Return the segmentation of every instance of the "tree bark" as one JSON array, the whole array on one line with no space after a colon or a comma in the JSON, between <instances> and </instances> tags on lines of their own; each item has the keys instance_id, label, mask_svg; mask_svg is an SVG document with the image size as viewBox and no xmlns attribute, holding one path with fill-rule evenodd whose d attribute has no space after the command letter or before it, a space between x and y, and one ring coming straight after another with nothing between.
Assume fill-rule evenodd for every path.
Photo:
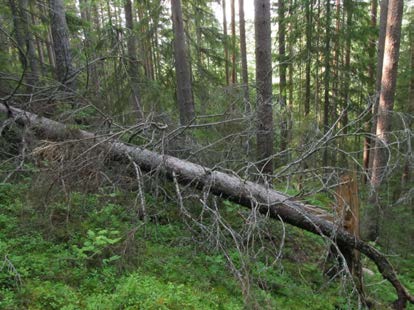
<instances>
[{"instance_id":1,"label":"tree bark","mask_svg":"<svg viewBox=\"0 0 414 310\"><path fill-rule=\"evenodd\" d=\"M114 159L131 159L145 171L159 171L164 173L167 178L176 178L178 182L201 190L207 187L212 194L225 198L247 208L256 208L260 213L332 240L342 246L346 246L358 250L374 261L384 278L392 284L396 291L398 298L394 305L398 309L403 309L407 302L414 303L414 298L398 279L396 272L386 257L370 245L344 230L332 221L332 215L316 207L299 202L286 195L262 185L245 180L238 177L170 156L161 154L136 146L128 145L113 139L97 136L93 133L82 130L76 130L63 124L26 111L0 104L0 113L12 116L18 124L25 126L31 126L32 130L41 138L57 141L63 141L68 138L89 141L95 147L103 147Z\"/></svg>"},{"instance_id":2,"label":"tree bark","mask_svg":"<svg viewBox=\"0 0 414 310\"><path fill-rule=\"evenodd\" d=\"M306 0L306 5L305 9L306 13L306 65L305 72L306 70L305 93L304 114L305 116L309 115L310 109L311 86L310 80L311 78L311 60L312 50L311 52L312 44L312 27L315 25L312 25L311 2L311 0Z\"/></svg>"},{"instance_id":3,"label":"tree bark","mask_svg":"<svg viewBox=\"0 0 414 310\"><path fill-rule=\"evenodd\" d=\"M261 173L265 175L271 175L273 172L273 139L274 135L272 103L272 70L271 47L270 0L255 0L255 45L256 67L257 101L257 158L259 162L258 166Z\"/></svg>"},{"instance_id":4,"label":"tree bark","mask_svg":"<svg viewBox=\"0 0 414 310\"><path fill-rule=\"evenodd\" d=\"M413 122L414 110L414 21L412 20L409 26L409 38L411 43L410 46L410 69L411 67L410 76L409 89L407 107L408 118L408 122L407 127L413 131L414 120ZM408 152L403 169L402 180L402 187L409 186L411 181L413 181L413 175L412 166L414 162L414 158L412 149L409 149ZM414 212L414 206L413 209Z\"/></svg>"},{"instance_id":5,"label":"tree bark","mask_svg":"<svg viewBox=\"0 0 414 310\"><path fill-rule=\"evenodd\" d=\"M93 35L91 33L92 28L83 26L85 53L87 57L87 61L89 62L92 57L92 61L97 58L96 52L93 47L94 43ZM97 65L93 64L91 65L88 63L87 71L88 75L88 82L90 78L90 84L94 98L97 97L99 90L99 78L97 70ZM79 0L79 9L81 14L81 18L89 23L92 23L91 10L92 12L93 5L90 0ZM99 30L99 24L94 26ZM87 87L89 88L89 84Z\"/></svg>"},{"instance_id":6,"label":"tree bark","mask_svg":"<svg viewBox=\"0 0 414 310\"><path fill-rule=\"evenodd\" d=\"M379 35L378 44L378 55L377 62L375 91L376 91L373 108L373 116L371 132L372 136L376 135L377 120L379 99L381 88L381 83L383 63L384 56L385 42L387 24L388 6L389 0L381 0L380 7ZM369 161L369 176L371 177L372 172L372 168L375 155L375 149L372 149ZM375 146L376 142L372 141L372 146Z\"/></svg>"},{"instance_id":7,"label":"tree bark","mask_svg":"<svg viewBox=\"0 0 414 310\"><path fill-rule=\"evenodd\" d=\"M250 112L250 104L248 80L248 72L247 59L246 36L245 24L244 7L244 0L239 0L239 17L240 39L240 48L242 68L242 84L243 90L244 104L245 112L248 113Z\"/></svg>"},{"instance_id":8,"label":"tree bark","mask_svg":"<svg viewBox=\"0 0 414 310\"><path fill-rule=\"evenodd\" d=\"M42 39L40 35L34 35L34 39L38 55L38 59L39 69L42 75L45 75L45 67L44 52L43 48ZM38 17L40 12L35 10L37 9L34 3L30 3L29 8L30 6L31 16L31 23L36 27L39 23Z\"/></svg>"},{"instance_id":9,"label":"tree bark","mask_svg":"<svg viewBox=\"0 0 414 310\"><path fill-rule=\"evenodd\" d=\"M315 57L314 55L315 61L315 84L314 101L315 117L318 122L318 126L320 124L322 119L320 105L320 91L321 85L320 78L321 72L320 53L321 47L320 49L321 33L322 31L321 26L321 0L317 0L317 7L315 20L314 24L316 28L315 49Z\"/></svg>"},{"instance_id":10,"label":"tree bark","mask_svg":"<svg viewBox=\"0 0 414 310\"><path fill-rule=\"evenodd\" d=\"M331 38L330 29L330 8L331 10L330 0L326 0L326 17L325 32L326 30L325 37L325 47L324 54L325 62L324 67L325 65L324 86L324 111L323 118L324 134L328 133L329 127L329 120L330 100L329 89L330 83L330 42ZM325 145L323 156L323 165L325 168L328 164L328 149Z\"/></svg>"},{"instance_id":11,"label":"tree bark","mask_svg":"<svg viewBox=\"0 0 414 310\"><path fill-rule=\"evenodd\" d=\"M49 63L51 69L52 75L56 75L56 65L55 54L53 48L53 40L50 23L46 25L47 34L46 35L46 46L48 55ZM50 16L48 13L47 7L44 6L38 3L37 2L37 6L43 17L44 18L49 15Z\"/></svg>"},{"instance_id":12,"label":"tree bark","mask_svg":"<svg viewBox=\"0 0 414 310\"><path fill-rule=\"evenodd\" d=\"M386 176L387 164L389 153L388 149L391 135L392 115L398 70L399 53L403 7L403 1L399 0L390 0L388 8L386 34L385 45L380 97L377 119L376 136L375 150L370 183L372 188L371 194L368 201L374 206L373 211L369 216L368 236L371 240L375 240L379 234L379 218L381 213L379 211L379 198L378 191Z\"/></svg>"},{"instance_id":13,"label":"tree bark","mask_svg":"<svg viewBox=\"0 0 414 310\"><path fill-rule=\"evenodd\" d=\"M293 135L293 106L294 80L293 76L294 70L294 63L292 60L294 57L294 43L292 39L288 40L288 45L287 50L288 48L289 57L291 60L288 65L288 80L287 84L288 90L287 89L288 94L287 114L287 121L288 141L292 141ZM294 28L294 22L291 20L294 18L293 11L294 1L288 1L289 5L288 14L289 18L289 22L288 33L292 33ZM309 87L310 85L310 69L309 71ZM288 161L290 158L290 154L287 155ZM309 99L310 101L310 96Z\"/></svg>"},{"instance_id":14,"label":"tree bark","mask_svg":"<svg viewBox=\"0 0 414 310\"><path fill-rule=\"evenodd\" d=\"M94 43L93 35L91 35L91 26L83 26L83 33L85 37L84 41L85 49L85 53L87 58L88 64L87 70L88 76L88 83L90 79L90 85L86 86L92 86L92 94L95 99L99 90L99 78L96 66L98 65L94 64L90 65L89 63L92 57L92 61L97 58L95 49L93 49ZM87 21L89 25L93 23L92 18L91 12L93 7L90 0L79 0L79 9L82 19ZM99 26L95 26L98 28L99 30Z\"/></svg>"},{"instance_id":15,"label":"tree bark","mask_svg":"<svg viewBox=\"0 0 414 310\"><path fill-rule=\"evenodd\" d=\"M132 5L131 0L125 0L124 4L125 18L125 23L126 27L129 31L127 38L128 64L128 72L130 81L131 91L132 89L131 99L138 121L141 121L144 117L141 104L141 98L139 86L139 70L138 61L136 57L137 49L136 44L136 40L134 32L134 27L132 11Z\"/></svg>"},{"instance_id":16,"label":"tree bark","mask_svg":"<svg viewBox=\"0 0 414 310\"><path fill-rule=\"evenodd\" d=\"M185 37L182 13L181 0L171 0L171 6L174 34L174 53L176 77L177 89L177 98L179 109L181 125L188 125L195 117L195 111L192 90L190 70Z\"/></svg>"},{"instance_id":17,"label":"tree bark","mask_svg":"<svg viewBox=\"0 0 414 310\"><path fill-rule=\"evenodd\" d=\"M31 28L30 30L31 20L29 10L29 4L28 0L19 0L21 15L23 22L25 37L26 46L27 52L27 56L29 61L31 74L31 79L35 85L39 82L40 72L40 66L38 58L35 51L35 46L33 34Z\"/></svg>"},{"instance_id":18,"label":"tree bark","mask_svg":"<svg viewBox=\"0 0 414 310\"><path fill-rule=\"evenodd\" d=\"M368 69L369 81L369 93L374 95L375 89L375 81L374 77L375 67L375 57L376 41L373 37L370 42L370 48L369 52L370 64ZM372 155L371 149L372 143L371 138L368 134L364 139L363 154L363 165L365 173L363 177L363 182L366 183L368 179L369 167L370 158ZM377 0L371 0L371 17L370 21L372 29L375 29L377 24ZM373 116L372 113L372 108L366 117L365 130L367 133L371 131L371 126L370 121Z\"/></svg>"},{"instance_id":19,"label":"tree bark","mask_svg":"<svg viewBox=\"0 0 414 310\"><path fill-rule=\"evenodd\" d=\"M19 0L17 5L15 0L9 0L9 4L13 15L13 19L16 41L19 46L19 56L24 72L25 81L28 85L30 92L33 86L37 84L39 80L40 72L39 63L36 55L33 37L31 30L29 28L31 23L28 8L28 0Z\"/></svg>"},{"instance_id":20,"label":"tree bark","mask_svg":"<svg viewBox=\"0 0 414 310\"><path fill-rule=\"evenodd\" d=\"M227 87L230 83L229 68L229 63L228 44L227 24L226 9L226 1L222 0L223 20L223 34L224 38L223 42L224 50L225 73L226 83Z\"/></svg>"},{"instance_id":21,"label":"tree bark","mask_svg":"<svg viewBox=\"0 0 414 310\"><path fill-rule=\"evenodd\" d=\"M332 81L332 106L330 110L331 118L333 123L337 121L338 115L337 111L340 106L340 84L342 80L340 76L340 68L341 64L340 62L342 50L341 52L341 38L340 34L341 30L341 16L342 18L341 9L341 0L335 0L335 20L336 18L335 33L333 43L334 47Z\"/></svg>"},{"instance_id":22,"label":"tree bark","mask_svg":"<svg viewBox=\"0 0 414 310\"><path fill-rule=\"evenodd\" d=\"M149 5L149 1L142 1L141 9L144 17L140 22L142 23L146 21L144 28L143 28L145 32L143 41L141 42L145 44L144 48L146 55L145 61L146 65L146 70L148 73L148 78L151 80L155 80L154 69L154 56L153 49L152 34L154 31L152 28L154 23L151 24L153 16L151 14ZM191 66L190 69L191 71Z\"/></svg>"},{"instance_id":23,"label":"tree bark","mask_svg":"<svg viewBox=\"0 0 414 310\"><path fill-rule=\"evenodd\" d=\"M381 88L379 105L378 110L376 134L377 139L375 147L375 154L372 171L371 185L377 190L380 186L385 176L388 157L386 147L389 145L392 120L392 115L398 70L399 52L401 32L401 28L403 9L403 1L399 0L389 0L386 34L383 67L381 82Z\"/></svg>"},{"instance_id":24,"label":"tree bark","mask_svg":"<svg viewBox=\"0 0 414 310\"><path fill-rule=\"evenodd\" d=\"M280 129L281 133L280 138L280 151L283 153L287 149L288 141L287 115L286 92L287 81L286 74L287 70L286 47L286 36L285 13L285 0L278 0L278 21L279 29L278 33L279 49L279 76L280 80L279 84L280 98L280 109L281 113L280 118ZM287 156L283 156L284 159Z\"/></svg>"},{"instance_id":25,"label":"tree bark","mask_svg":"<svg viewBox=\"0 0 414 310\"><path fill-rule=\"evenodd\" d=\"M349 103L350 99L350 95L351 65L351 46L352 26L353 0L344 0L344 7L346 15L346 27L347 31L346 35L345 58L345 74L344 78L343 101L343 109L344 109L342 121L342 125L344 134L347 134L348 116L348 109L347 107Z\"/></svg>"},{"instance_id":26,"label":"tree bark","mask_svg":"<svg viewBox=\"0 0 414 310\"><path fill-rule=\"evenodd\" d=\"M237 82L236 60L236 37L235 18L235 0L231 0L231 28L232 36L231 47L232 55L231 59L232 63L232 76L231 80L232 84L236 84Z\"/></svg>"},{"instance_id":27,"label":"tree bark","mask_svg":"<svg viewBox=\"0 0 414 310\"><path fill-rule=\"evenodd\" d=\"M58 81L65 86L73 91L76 91L76 82L75 71L72 62L72 57L70 49L69 32L66 20L63 0L49 0L50 6L51 29L53 40L53 44L56 61L56 73Z\"/></svg>"},{"instance_id":28,"label":"tree bark","mask_svg":"<svg viewBox=\"0 0 414 310\"><path fill-rule=\"evenodd\" d=\"M287 67L286 62L286 54L285 37L286 33L285 28L285 0L278 0L278 25L279 27L278 32L279 54L279 80L280 78L279 87L281 104L283 107L286 103L286 71Z\"/></svg>"}]
</instances>

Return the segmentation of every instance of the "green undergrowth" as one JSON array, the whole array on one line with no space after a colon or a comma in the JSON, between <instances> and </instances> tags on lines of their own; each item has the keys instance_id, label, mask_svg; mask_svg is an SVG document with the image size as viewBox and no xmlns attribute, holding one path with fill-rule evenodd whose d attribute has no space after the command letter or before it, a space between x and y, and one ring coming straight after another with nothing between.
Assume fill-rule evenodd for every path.
<instances>
[{"instance_id":1,"label":"green undergrowth","mask_svg":"<svg viewBox=\"0 0 414 310\"><path fill-rule=\"evenodd\" d=\"M29 178L15 184L0 184L0 309L244 309L248 308L265 309L351 309L356 307L356 299L350 294L346 283L337 279L329 281L322 273L325 252L325 245L321 238L291 227L276 225L275 234L284 234L284 246L277 264L268 263L265 256L258 255L248 259L228 239L226 251L202 244L202 239L194 233L182 219L175 204L158 201L150 195L146 197L148 209L162 210L164 220L150 218L146 224L135 217L134 200L127 193L104 191L86 194L74 192L49 201L44 197L44 193L36 191ZM395 299L393 289L376 274L368 282L370 292L381 304ZM413 273L408 260L404 260L399 266L406 272L404 280L409 288L413 289ZM247 275L242 272L242 261L248 261L249 294L234 270L241 270L241 279ZM242 213L238 206L224 201L222 212L230 214ZM274 246L276 255L281 238L276 244L269 243L268 247ZM241 225L241 221L235 217L234 226Z\"/></svg>"}]
</instances>

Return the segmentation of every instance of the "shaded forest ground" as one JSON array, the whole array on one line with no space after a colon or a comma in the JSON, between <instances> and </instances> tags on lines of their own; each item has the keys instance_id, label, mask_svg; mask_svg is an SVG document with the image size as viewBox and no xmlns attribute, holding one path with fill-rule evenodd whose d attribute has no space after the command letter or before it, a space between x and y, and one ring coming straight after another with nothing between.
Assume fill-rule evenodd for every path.
<instances>
[{"instance_id":1,"label":"shaded forest ground","mask_svg":"<svg viewBox=\"0 0 414 310\"><path fill-rule=\"evenodd\" d=\"M261 217L256 220L254 226L249 225L250 212L227 201L216 201L221 207L220 218L204 213L200 204L191 203L191 198L180 208L168 195L174 195L173 186L167 183L161 185L166 192L158 196L145 194L148 219L147 224L137 212L137 198L134 192L111 187L91 188L80 191L65 191L65 184L57 182L49 167L26 164L21 175L0 186L0 251L3 260L0 271L0 308L5 309L216 309L242 309L246 306L263 309L358 309L356 294L349 276L337 266L337 274L332 280L323 275L323 270L331 268L334 262L326 260L329 247L320 238L292 227ZM395 299L393 288L382 279L370 261L364 261L364 266L375 272L365 276L367 293L380 309ZM408 248L402 256L390 256L408 289L414 290L414 260ZM309 198L315 205L328 206L331 202L325 194L318 194ZM392 252L392 247L383 250ZM42 165L49 165L45 160Z\"/></svg>"}]
</instances>

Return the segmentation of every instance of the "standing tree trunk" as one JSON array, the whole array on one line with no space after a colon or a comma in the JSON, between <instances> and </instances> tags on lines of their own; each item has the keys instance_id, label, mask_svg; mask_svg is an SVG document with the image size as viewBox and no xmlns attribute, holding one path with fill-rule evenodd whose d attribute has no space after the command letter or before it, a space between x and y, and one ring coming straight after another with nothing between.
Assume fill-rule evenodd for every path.
<instances>
[{"instance_id":1,"label":"standing tree trunk","mask_svg":"<svg viewBox=\"0 0 414 310\"><path fill-rule=\"evenodd\" d=\"M409 38L411 43L410 46L411 59L410 66L411 69L410 74L409 90L407 106L408 118L408 122L407 127L411 130L413 130L413 126L414 122L413 123L414 107L414 21L412 20L409 26ZM403 170L402 179L402 186L404 187L408 185L408 187L413 179L412 166L414 162L413 152L411 148L407 154Z\"/></svg>"},{"instance_id":2,"label":"standing tree trunk","mask_svg":"<svg viewBox=\"0 0 414 310\"><path fill-rule=\"evenodd\" d=\"M399 0L390 0L388 8L385 45L381 86L380 99L378 109L376 135L375 153L373 162L371 182L372 190L370 200L377 212L373 214L377 219L370 222L376 224L370 226L369 235L370 239L378 238L379 226L378 228L379 206L379 202L378 191L386 175L387 162L389 157L388 149L389 145L392 120L392 115L398 70L399 53L403 7L403 1Z\"/></svg>"},{"instance_id":3,"label":"standing tree trunk","mask_svg":"<svg viewBox=\"0 0 414 310\"><path fill-rule=\"evenodd\" d=\"M335 28L334 45L333 66L332 91L332 103L331 112L332 123L336 122L338 115L337 111L340 106L340 83L342 80L340 75L340 71L341 47L341 16L342 18L341 9L341 0L335 0L335 11L336 9L335 15L336 23Z\"/></svg>"},{"instance_id":4,"label":"standing tree trunk","mask_svg":"<svg viewBox=\"0 0 414 310\"><path fill-rule=\"evenodd\" d=\"M315 37L316 35L315 42L315 57L314 55L315 61L315 89L314 93L315 117L319 126L321 123L321 119L322 119L321 115L320 102L320 87L321 89L320 75L322 75L321 71L320 56L320 52L321 30L321 0L317 0L317 7L315 21L316 32Z\"/></svg>"},{"instance_id":5,"label":"standing tree trunk","mask_svg":"<svg viewBox=\"0 0 414 310\"><path fill-rule=\"evenodd\" d=\"M280 151L283 152L287 149L288 141L287 115L286 94L286 88L287 84L286 73L287 71L285 37L286 33L285 20L285 0L279 0L278 5L278 11L279 19L278 17L279 30L278 34L279 48L279 73L280 81L279 85L280 97L280 112L281 110L280 123L281 134L280 141Z\"/></svg>"},{"instance_id":6,"label":"standing tree trunk","mask_svg":"<svg viewBox=\"0 0 414 310\"><path fill-rule=\"evenodd\" d=\"M69 32L66 20L63 0L50 0L50 12L51 26L53 41L53 45L56 58L56 73L58 81L71 90L76 91L76 84L75 71L72 62L72 57L70 49Z\"/></svg>"},{"instance_id":7,"label":"standing tree trunk","mask_svg":"<svg viewBox=\"0 0 414 310\"><path fill-rule=\"evenodd\" d=\"M305 72L306 70L305 93L304 114L305 116L309 115L310 109L311 86L310 80L311 78L311 55L312 51L311 50L312 44L311 39L312 41L312 27L315 25L312 25L311 4L311 0L306 0L306 5L305 9L306 13L306 65Z\"/></svg>"},{"instance_id":8,"label":"standing tree trunk","mask_svg":"<svg viewBox=\"0 0 414 310\"><path fill-rule=\"evenodd\" d=\"M156 53L155 49L157 45L154 41L155 41L155 34L157 31L158 25L157 27L158 21L155 20L158 18L157 13L155 13L153 8L150 6L155 5L156 5L157 2L156 2L146 1L145 4L147 9L146 9L148 21L148 26L150 31L148 35L148 40L150 56L149 58L150 64L151 76L151 80L156 80Z\"/></svg>"},{"instance_id":9,"label":"standing tree trunk","mask_svg":"<svg viewBox=\"0 0 414 310\"><path fill-rule=\"evenodd\" d=\"M271 47L271 35L270 0L255 0L255 45L256 67L257 101L257 116L258 120L257 129L257 155L259 163L259 168L262 173L267 176L273 174L273 161L272 157L273 153L273 122L272 99L272 70Z\"/></svg>"},{"instance_id":10,"label":"standing tree trunk","mask_svg":"<svg viewBox=\"0 0 414 310\"><path fill-rule=\"evenodd\" d=\"M125 16L125 23L126 27L129 31L127 38L128 62L128 70L130 82L132 93L132 98L133 106L136 112L137 118L138 120L142 120L144 116L141 105L141 100L139 88L139 70L138 61L136 57L137 52L135 35L133 31L134 27L132 11L132 5L131 0L125 0L124 4Z\"/></svg>"},{"instance_id":11,"label":"standing tree trunk","mask_svg":"<svg viewBox=\"0 0 414 310\"><path fill-rule=\"evenodd\" d=\"M150 52L148 36L150 25L149 27L150 19L147 12L145 3L142 1L138 1L137 13L139 20L140 26L140 41L139 43L142 62L146 78L150 80L152 79L151 69Z\"/></svg>"},{"instance_id":12,"label":"standing tree trunk","mask_svg":"<svg viewBox=\"0 0 414 310\"><path fill-rule=\"evenodd\" d=\"M174 32L174 53L177 89L177 98L179 109L181 125L188 125L195 117L195 111L192 91L190 71L187 55L187 50L185 38L181 4L181 0L171 0L171 7Z\"/></svg>"},{"instance_id":13,"label":"standing tree trunk","mask_svg":"<svg viewBox=\"0 0 414 310\"><path fill-rule=\"evenodd\" d=\"M375 38L370 38L370 47L369 52L370 64L368 69L369 81L369 94L374 94L375 90L375 81L374 77L375 67L375 58L376 42ZM371 150L372 143L371 138L368 134L364 139L363 154L363 165L365 173L363 179L364 183L366 183L368 178L367 178L369 171L369 163L371 155ZM375 30L377 23L377 0L371 0L371 27ZM365 131L370 132L371 130L370 121L373 116L372 113L372 109L367 114L365 125Z\"/></svg>"},{"instance_id":14,"label":"standing tree trunk","mask_svg":"<svg viewBox=\"0 0 414 310\"><path fill-rule=\"evenodd\" d=\"M293 65L294 51L294 44L292 38L286 41L288 45L287 47L290 60L288 66L288 80L287 85L288 89L287 91L288 95L287 103L288 101L287 108L287 121L288 141L292 141L293 133L293 100L294 84L293 73L294 69ZM292 21L293 15L293 1L291 0L289 2L288 16L289 14L289 22L288 33L292 33L294 28L294 22ZM288 160L290 158L288 153ZM310 84L310 78L309 81Z\"/></svg>"},{"instance_id":15,"label":"standing tree trunk","mask_svg":"<svg viewBox=\"0 0 414 310\"><path fill-rule=\"evenodd\" d=\"M278 24L279 28L278 32L279 54L279 75L280 81L279 85L280 97L280 101L282 108L286 103L286 73L287 69L286 60L285 34L285 0L278 0Z\"/></svg>"},{"instance_id":16,"label":"standing tree trunk","mask_svg":"<svg viewBox=\"0 0 414 310\"><path fill-rule=\"evenodd\" d=\"M346 14L346 29L347 31L346 36L345 59L345 73L344 77L343 104L343 109L344 109L342 122L343 130L344 134L347 134L348 116L348 111L347 107L349 103L350 97L350 85L351 73L350 75L351 67L350 63L351 59L351 47L352 25L352 17L353 5L352 0L344 0L344 7Z\"/></svg>"},{"instance_id":17,"label":"standing tree trunk","mask_svg":"<svg viewBox=\"0 0 414 310\"><path fill-rule=\"evenodd\" d=\"M20 8L21 12L21 16L23 20L23 24L25 36L25 40L27 52L27 55L29 62L31 74L30 80L35 84L37 84L39 80L40 72L40 68L39 61L36 54L35 49L35 44L31 28L30 30L31 20L29 10L28 0L19 0Z\"/></svg>"},{"instance_id":18,"label":"standing tree trunk","mask_svg":"<svg viewBox=\"0 0 414 310\"><path fill-rule=\"evenodd\" d=\"M325 60L324 91L324 115L323 120L324 130L324 134L328 133L329 127L329 111L330 97L329 93L330 89L329 90L330 82L329 84L330 76L330 41L331 37L330 32L330 0L326 0L326 9L325 40L325 46L324 55ZM328 162L328 149L327 144L324 149L323 158L323 166L327 168Z\"/></svg>"},{"instance_id":19,"label":"standing tree trunk","mask_svg":"<svg viewBox=\"0 0 414 310\"><path fill-rule=\"evenodd\" d=\"M378 110L376 134L377 139L376 143L371 182L371 184L376 190L380 186L384 177L388 158L386 148L389 144L391 127L391 120L393 108L396 85L400 42L403 5L403 1L399 0L390 0L389 3L386 32L385 46L381 84L380 100Z\"/></svg>"},{"instance_id":20,"label":"standing tree trunk","mask_svg":"<svg viewBox=\"0 0 414 310\"><path fill-rule=\"evenodd\" d=\"M39 63L36 55L33 37L30 27L30 15L28 9L28 0L19 0L18 5L15 2L15 0L9 0L9 4L13 15L13 22L15 31L15 35L19 50L19 57L24 71L24 77L26 82L29 86L29 90L38 83L40 72Z\"/></svg>"},{"instance_id":21,"label":"standing tree trunk","mask_svg":"<svg viewBox=\"0 0 414 310\"><path fill-rule=\"evenodd\" d=\"M226 11L226 1L224 0L222 0L223 18L223 32L224 39L223 41L224 51L225 71L226 83L227 87L230 83L229 68L229 63L228 44L227 24Z\"/></svg>"},{"instance_id":22,"label":"standing tree trunk","mask_svg":"<svg viewBox=\"0 0 414 310\"><path fill-rule=\"evenodd\" d=\"M196 37L196 57L197 79L197 84L202 85L206 81L205 76L203 50L204 47L202 27L202 21L204 10L196 6L194 8L194 18ZM205 115L207 111L208 93L208 89L204 87L199 87L198 91L201 104L200 109L201 114Z\"/></svg>"},{"instance_id":23,"label":"standing tree trunk","mask_svg":"<svg viewBox=\"0 0 414 310\"><path fill-rule=\"evenodd\" d=\"M231 59L232 63L232 76L231 80L232 84L238 83L237 82L236 62L236 39L235 20L235 0L231 0L231 28L232 36L231 47L232 55Z\"/></svg>"},{"instance_id":24,"label":"standing tree trunk","mask_svg":"<svg viewBox=\"0 0 414 310\"><path fill-rule=\"evenodd\" d=\"M160 17L161 19L160 13L158 13L153 16L153 36L154 58L154 80L160 79L161 75L161 61L160 57L159 36L159 29L161 24L160 21ZM157 0L155 4L157 8L161 9L161 0Z\"/></svg>"},{"instance_id":25,"label":"standing tree trunk","mask_svg":"<svg viewBox=\"0 0 414 310\"><path fill-rule=\"evenodd\" d=\"M245 112L248 113L250 112L250 105L248 81L248 72L247 59L246 36L245 26L244 5L244 0L239 0L239 16L240 38L240 50L241 54L242 72L243 92Z\"/></svg>"},{"instance_id":26,"label":"standing tree trunk","mask_svg":"<svg viewBox=\"0 0 414 310\"><path fill-rule=\"evenodd\" d=\"M50 24L46 24L46 39L45 41L49 63L50 68L52 75L56 75L56 63L55 56L53 48L53 39L51 31L51 26ZM41 3L36 3L41 15L41 18L47 18L45 17L51 14L49 14L46 6L39 4Z\"/></svg>"},{"instance_id":27,"label":"standing tree trunk","mask_svg":"<svg viewBox=\"0 0 414 310\"><path fill-rule=\"evenodd\" d=\"M376 91L373 108L373 115L371 132L372 136L376 135L377 120L378 114L378 109L379 99L381 88L381 83L383 64L385 44L386 30L387 24L388 8L389 0L381 0L380 7L379 35L378 44L378 56L377 61L376 80L375 91ZM375 155L375 149L371 150L372 155L369 160L369 175L371 178L372 172L372 168ZM372 141L372 146L375 146L376 142Z\"/></svg>"},{"instance_id":28,"label":"standing tree trunk","mask_svg":"<svg viewBox=\"0 0 414 310\"><path fill-rule=\"evenodd\" d=\"M34 34L34 41L36 46L39 62L38 60L39 69L42 75L45 75L45 63L43 46L42 41L42 36L38 34L38 35ZM30 3L31 18L31 22L36 28L40 24L39 21L38 17L40 12L35 10L38 10L34 4L34 3Z\"/></svg>"},{"instance_id":29,"label":"standing tree trunk","mask_svg":"<svg viewBox=\"0 0 414 310\"><path fill-rule=\"evenodd\" d=\"M56 63L55 54L53 48L53 38L51 33L51 29L49 25L47 25L47 38L46 45L48 54L49 64L51 68L54 75L56 74Z\"/></svg>"},{"instance_id":30,"label":"standing tree trunk","mask_svg":"<svg viewBox=\"0 0 414 310\"><path fill-rule=\"evenodd\" d=\"M87 61L93 60L97 58L95 50L93 49L94 43L93 36L91 32L91 28L83 26L84 39L84 43L86 52L85 53L87 57ZM97 70L97 66L95 63L91 65L88 63L87 71L91 86L93 96L96 97L99 90L99 79ZM79 6L82 19L88 22L88 24L92 23L91 11L92 7L90 0L79 0Z\"/></svg>"}]
</instances>

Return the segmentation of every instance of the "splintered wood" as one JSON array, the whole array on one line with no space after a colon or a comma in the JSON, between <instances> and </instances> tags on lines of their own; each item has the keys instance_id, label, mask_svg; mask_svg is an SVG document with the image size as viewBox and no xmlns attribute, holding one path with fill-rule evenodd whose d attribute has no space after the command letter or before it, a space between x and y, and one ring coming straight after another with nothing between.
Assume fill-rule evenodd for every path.
<instances>
[{"instance_id":1,"label":"splintered wood","mask_svg":"<svg viewBox=\"0 0 414 310\"><path fill-rule=\"evenodd\" d=\"M351 234L357 239L360 238L359 215L359 201L357 179L356 171L351 175L345 175L341 177L339 186L336 191L336 209L335 211L336 219L343 228L345 230ZM360 289L362 289L361 280L361 273L360 254L357 250L341 245L340 249L347 263L349 269L353 276L357 279L357 283Z\"/></svg>"},{"instance_id":2,"label":"splintered wood","mask_svg":"<svg viewBox=\"0 0 414 310\"><path fill-rule=\"evenodd\" d=\"M358 188L356 175L355 171L352 176L348 175L345 175L341 177L339 185L336 192L336 197L337 201L336 206L336 216L341 222L343 228L347 231L354 235L355 237L359 237L359 203Z\"/></svg>"}]
</instances>

